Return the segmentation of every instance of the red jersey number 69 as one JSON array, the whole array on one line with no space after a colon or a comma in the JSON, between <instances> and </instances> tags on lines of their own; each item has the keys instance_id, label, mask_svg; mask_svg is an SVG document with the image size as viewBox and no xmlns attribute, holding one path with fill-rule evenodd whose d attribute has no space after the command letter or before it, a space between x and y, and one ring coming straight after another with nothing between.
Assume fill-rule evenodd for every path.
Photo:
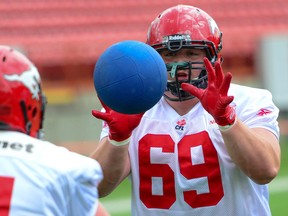
<instances>
[{"instance_id":1,"label":"red jersey number 69","mask_svg":"<svg viewBox=\"0 0 288 216\"><path fill-rule=\"evenodd\" d=\"M140 189L140 198L147 208L152 208L169 209L176 200L175 177L174 172L168 164L151 163L150 152L151 154L151 148L161 148L164 157L164 153L177 153L178 161L181 174L188 180L207 177L209 193L197 194L196 190L189 190L183 192L184 199L187 204L193 208L203 207L216 205L221 200L224 195L220 170L217 152L207 132L204 131L196 134L186 135L178 144L178 152L175 152L175 144L169 135L162 135L148 134L139 141L139 157ZM202 146L204 162L200 164L193 164L191 159L192 157L190 148ZM162 178L163 186L163 195L152 195L152 178L154 177Z\"/></svg>"}]
</instances>

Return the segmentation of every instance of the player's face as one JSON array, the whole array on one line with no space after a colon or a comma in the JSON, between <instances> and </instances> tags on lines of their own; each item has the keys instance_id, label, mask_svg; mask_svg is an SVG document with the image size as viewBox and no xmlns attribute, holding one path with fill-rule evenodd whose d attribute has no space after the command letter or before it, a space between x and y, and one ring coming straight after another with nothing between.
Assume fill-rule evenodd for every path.
<instances>
[{"instance_id":1,"label":"player's face","mask_svg":"<svg viewBox=\"0 0 288 216\"><path fill-rule=\"evenodd\" d=\"M161 55L166 64L168 63L179 62L203 62L203 59L206 55L205 51L201 49L198 49L188 48L186 49L180 49L179 51L173 52L168 50L164 50L160 52ZM179 80L183 80L188 79L188 69L186 70L179 70L178 73L178 78ZM198 77L201 71L202 70L192 69L191 79L196 78ZM175 78L171 78L171 77L168 73L168 79L171 80L175 80Z\"/></svg>"}]
</instances>

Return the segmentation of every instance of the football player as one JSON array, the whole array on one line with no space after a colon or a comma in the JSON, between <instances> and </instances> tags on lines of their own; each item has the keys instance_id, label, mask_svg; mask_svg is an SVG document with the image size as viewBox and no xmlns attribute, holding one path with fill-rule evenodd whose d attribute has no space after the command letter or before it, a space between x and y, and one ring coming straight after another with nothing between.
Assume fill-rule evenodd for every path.
<instances>
[{"instance_id":1,"label":"football player","mask_svg":"<svg viewBox=\"0 0 288 216\"><path fill-rule=\"evenodd\" d=\"M92 215L105 216L109 215L100 203L98 199L98 194L97 187L103 176L101 167L97 161L79 154L73 153L62 147L57 146L49 142L40 139L43 135L42 128L46 102L46 98L42 91L40 75L36 67L28 58L18 51L8 46L0 45L0 156L0 216L7 216L34 215L69 216Z\"/></svg>"},{"instance_id":2,"label":"football player","mask_svg":"<svg viewBox=\"0 0 288 216\"><path fill-rule=\"evenodd\" d=\"M209 215L218 216L228 215L232 216L270 216L268 185L275 177L279 171L280 163L279 129L277 119L280 110L273 103L271 93L267 90L231 84L232 73L223 74L221 64L222 34L213 18L204 11L196 7L185 5L177 5L166 10L159 14L151 24L148 33L147 43L159 52L166 64L168 76L166 92L160 101L143 115L125 115L112 110L104 104L104 111L92 111L95 117L104 120L100 143L97 149L92 156L98 160L103 167L105 177L104 181L100 183L99 192L102 197L108 194L125 178L130 175L132 182L132 215L142 216L151 215L170 215L185 216L190 215L205 216Z\"/></svg>"}]
</instances>

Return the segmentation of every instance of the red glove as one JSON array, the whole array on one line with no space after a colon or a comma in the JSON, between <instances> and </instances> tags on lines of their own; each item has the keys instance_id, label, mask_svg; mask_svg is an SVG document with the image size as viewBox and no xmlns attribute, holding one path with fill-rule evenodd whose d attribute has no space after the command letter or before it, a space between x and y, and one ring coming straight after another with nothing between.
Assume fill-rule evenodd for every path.
<instances>
[{"instance_id":1,"label":"red glove","mask_svg":"<svg viewBox=\"0 0 288 216\"><path fill-rule=\"evenodd\" d=\"M100 100L102 105L106 111L107 112L101 112L96 110L92 110L92 115L95 117L104 121L108 124L109 128L109 139L112 144L118 146L124 145L129 143L129 139L131 135L133 130L138 126L144 113L140 114L130 114L132 115L119 113L113 110L106 105Z\"/></svg>"},{"instance_id":2,"label":"red glove","mask_svg":"<svg viewBox=\"0 0 288 216\"><path fill-rule=\"evenodd\" d=\"M208 75L208 87L205 89L200 89L192 85L184 82L181 86L183 90L188 92L198 98L205 110L213 116L216 122L220 126L225 126L233 125L235 121L236 116L235 111L235 107L229 105L233 100L235 96L229 96L227 95L230 85L232 77L232 74L228 72L224 78L224 75L219 61L215 63L215 70L207 58L204 58L204 62Z\"/></svg>"}]
</instances>

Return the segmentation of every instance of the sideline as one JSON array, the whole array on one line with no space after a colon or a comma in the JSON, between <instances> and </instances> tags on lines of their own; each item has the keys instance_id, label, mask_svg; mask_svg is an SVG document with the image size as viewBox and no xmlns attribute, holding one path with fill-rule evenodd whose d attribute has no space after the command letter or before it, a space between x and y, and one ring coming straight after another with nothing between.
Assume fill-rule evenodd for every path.
<instances>
[{"instance_id":1,"label":"sideline","mask_svg":"<svg viewBox=\"0 0 288 216\"><path fill-rule=\"evenodd\" d=\"M288 177L286 176L284 177L280 177L273 180L269 185L269 189L270 193L272 193L287 192L288 190Z\"/></svg>"},{"instance_id":2,"label":"sideline","mask_svg":"<svg viewBox=\"0 0 288 216\"><path fill-rule=\"evenodd\" d=\"M130 213L131 205L131 199L126 197L125 198L109 200L109 201L100 201L108 212L113 215L113 214L118 213Z\"/></svg>"}]
</instances>

